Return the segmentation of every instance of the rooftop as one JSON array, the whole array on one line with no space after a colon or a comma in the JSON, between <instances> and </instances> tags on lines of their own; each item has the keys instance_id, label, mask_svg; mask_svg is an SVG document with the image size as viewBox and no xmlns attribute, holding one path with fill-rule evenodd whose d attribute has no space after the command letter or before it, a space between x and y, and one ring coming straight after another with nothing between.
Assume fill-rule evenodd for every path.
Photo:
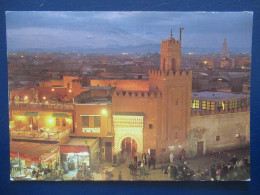
<instances>
[{"instance_id":1,"label":"rooftop","mask_svg":"<svg viewBox=\"0 0 260 195\"><path fill-rule=\"evenodd\" d=\"M111 98L107 97L97 96L93 97L85 98L76 99L78 100L73 99L75 100L75 104L93 105L104 105L111 104L112 102Z\"/></svg>"},{"instance_id":2,"label":"rooftop","mask_svg":"<svg viewBox=\"0 0 260 195\"><path fill-rule=\"evenodd\" d=\"M192 99L201 100L219 101L232 100L245 98L249 98L250 96L246 94L240 93L235 93L219 92L206 91L202 92L193 92L192 95Z\"/></svg>"}]
</instances>

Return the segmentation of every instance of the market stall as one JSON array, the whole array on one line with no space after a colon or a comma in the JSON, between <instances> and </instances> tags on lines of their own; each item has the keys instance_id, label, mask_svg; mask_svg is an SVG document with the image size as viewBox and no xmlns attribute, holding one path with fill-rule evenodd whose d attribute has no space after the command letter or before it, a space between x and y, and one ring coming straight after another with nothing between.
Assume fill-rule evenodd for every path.
<instances>
[{"instance_id":1,"label":"market stall","mask_svg":"<svg viewBox=\"0 0 260 195\"><path fill-rule=\"evenodd\" d=\"M34 171L42 172L43 168L47 168L51 170L55 169L57 164L59 163L59 148L57 144L29 143L31 142L11 142L10 145L10 168L11 178L17 178L21 179L32 178L33 172Z\"/></svg>"}]
</instances>

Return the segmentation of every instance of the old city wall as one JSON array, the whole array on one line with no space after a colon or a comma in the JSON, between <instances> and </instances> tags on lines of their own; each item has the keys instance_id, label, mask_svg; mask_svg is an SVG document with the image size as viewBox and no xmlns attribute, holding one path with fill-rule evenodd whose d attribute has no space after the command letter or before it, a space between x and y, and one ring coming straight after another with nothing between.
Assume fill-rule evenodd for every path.
<instances>
[{"instance_id":1,"label":"old city wall","mask_svg":"<svg viewBox=\"0 0 260 195\"><path fill-rule=\"evenodd\" d=\"M121 80L107 79L105 80L91 80L91 86L108 86L115 87L120 91L148 91L149 89L149 81L145 80Z\"/></svg>"},{"instance_id":2,"label":"old city wall","mask_svg":"<svg viewBox=\"0 0 260 195\"><path fill-rule=\"evenodd\" d=\"M246 146L250 141L250 112L248 109L240 110L225 111L220 112L202 112L192 113L191 122L191 130L189 138L190 140L190 151L193 157L195 156L197 151L197 141L204 141L204 154L208 152L217 151L222 151ZM236 134L240 134L240 138L236 138ZM217 136L220 136L218 142L217 140Z\"/></svg>"},{"instance_id":3,"label":"old city wall","mask_svg":"<svg viewBox=\"0 0 260 195\"><path fill-rule=\"evenodd\" d=\"M139 112L144 113L143 124L143 152L147 153L149 149L156 149L156 145L157 137L161 133L161 94L159 93L137 92L115 91L112 100L112 112ZM139 147L141 146L136 146Z\"/></svg>"}]
</instances>

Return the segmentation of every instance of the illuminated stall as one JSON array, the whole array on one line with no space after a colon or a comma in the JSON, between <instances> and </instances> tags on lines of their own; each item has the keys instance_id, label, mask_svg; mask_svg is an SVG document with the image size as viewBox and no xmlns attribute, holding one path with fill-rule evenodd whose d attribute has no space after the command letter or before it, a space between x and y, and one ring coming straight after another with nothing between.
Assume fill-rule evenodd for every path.
<instances>
[{"instance_id":1,"label":"illuminated stall","mask_svg":"<svg viewBox=\"0 0 260 195\"><path fill-rule=\"evenodd\" d=\"M62 165L65 172L77 170L77 171L82 169L83 166L89 167L90 165L90 153L89 146L85 143L87 142L79 142L79 139L75 138L77 139L72 139L65 145L61 145L61 151L60 149Z\"/></svg>"},{"instance_id":2,"label":"illuminated stall","mask_svg":"<svg viewBox=\"0 0 260 195\"><path fill-rule=\"evenodd\" d=\"M12 166L12 167L16 169L14 171L18 170L30 169L38 167L48 167L52 169L55 167L56 163L59 163L59 147L55 144L32 143L28 142L11 142L10 145L10 159ZM22 175L22 170L21 173Z\"/></svg>"}]
</instances>

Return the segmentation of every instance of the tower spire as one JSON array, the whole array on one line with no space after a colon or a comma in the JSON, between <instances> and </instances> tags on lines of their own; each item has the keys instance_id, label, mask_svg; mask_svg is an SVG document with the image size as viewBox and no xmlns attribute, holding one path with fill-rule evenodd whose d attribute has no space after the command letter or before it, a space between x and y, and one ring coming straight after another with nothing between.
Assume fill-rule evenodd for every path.
<instances>
[{"instance_id":1,"label":"tower spire","mask_svg":"<svg viewBox=\"0 0 260 195\"><path fill-rule=\"evenodd\" d=\"M171 30L170 37L172 37L172 27Z\"/></svg>"}]
</instances>

